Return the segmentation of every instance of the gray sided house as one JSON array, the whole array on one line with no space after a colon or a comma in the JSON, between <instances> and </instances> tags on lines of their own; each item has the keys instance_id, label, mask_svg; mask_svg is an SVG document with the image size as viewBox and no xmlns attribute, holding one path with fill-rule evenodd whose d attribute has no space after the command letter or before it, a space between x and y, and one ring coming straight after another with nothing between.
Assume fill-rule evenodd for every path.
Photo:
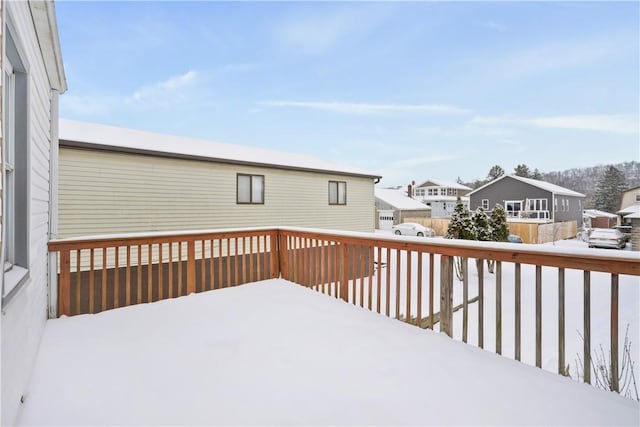
<instances>
[{"instance_id":1,"label":"gray sided house","mask_svg":"<svg viewBox=\"0 0 640 427\"><path fill-rule=\"evenodd\" d=\"M506 175L490 182L469 193L471 210L476 210L479 206L489 211L498 203L504 207L508 217L553 222L576 221L579 227L582 223L583 205L585 195L553 184L538 180L511 175Z\"/></svg>"},{"instance_id":2,"label":"gray sided house","mask_svg":"<svg viewBox=\"0 0 640 427\"><path fill-rule=\"evenodd\" d=\"M60 49L54 5L52 1L1 1L0 6L0 61L2 72L0 94L1 117L0 154L3 171L0 175L1 233L3 270L0 275L1 291L1 384L0 425L14 425L18 420L22 402L29 394L29 381L47 319L50 298L55 298L55 288L50 288L51 269L56 265L49 262L47 244L54 231L55 205L55 180L57 144L58 95L67 89Z\"/></svg>"},{"instance_id":3,"label":"gray sided house","mask_svg":"<svg viewBox=\"0 0 640 427\"><path fill-rule=\"evenodd\" d=\"M374 185L379 176L351 167L309 156L168 135L60 119L59 225L58 236L65 237L97 234L270 226L294 226L372 232L375 226Z\"/></svg>"}]
</instances>

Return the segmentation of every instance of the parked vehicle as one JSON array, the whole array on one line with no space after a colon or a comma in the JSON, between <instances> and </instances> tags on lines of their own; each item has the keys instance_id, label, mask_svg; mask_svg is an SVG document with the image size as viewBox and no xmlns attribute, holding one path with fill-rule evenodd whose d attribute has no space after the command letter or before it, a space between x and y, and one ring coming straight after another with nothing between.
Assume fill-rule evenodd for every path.
<instances>
[{"instance_id":1,"label":"parked vehicle","mask_svg":"<svg viewBox=\"0 0 640 427\"><path fill-rule=\"evenodd\" d=\"M392 226L392 231L397 235L404 235L424 237L435 237L436 235L435 231L431 227L426 227L416 223L403 223Z\"/></svg>"},{"instance_id":2,"label":"parked vehicle","mask_svg":"<svg viewBox=\"0 0 640 427\"><path fill-rule=\"evenodd\" d=\"M595 228L591 233L588 240L588 245L590 248L595 247L608 248L623 249L626 245L626 241L624 235L619 231L615 229L611 229Z\"/></svg>"},{"instance_id":3,"label":"parked vehicle","mask_svg":"<svg viewBox=\"0 0 640 427\"><path fill-rule=\"evenodd\" d=\"M513 243L523 243L523 242L522 238L518 235L515 235L511 234L509 235L508 236L508 242Z\"/></svg>"},{"instance_id":4,"label":"parked vehicle","mask_svg":"<svg viewBox=\"0 0 640 427\"><path fill-rule=\"evenodd\" d=\"M631 231L632 227L627 225L619 225L612 227L615 229L621 232L625 238L625 242L629 242L631 237Z\"/></svg>"}]
</instances>

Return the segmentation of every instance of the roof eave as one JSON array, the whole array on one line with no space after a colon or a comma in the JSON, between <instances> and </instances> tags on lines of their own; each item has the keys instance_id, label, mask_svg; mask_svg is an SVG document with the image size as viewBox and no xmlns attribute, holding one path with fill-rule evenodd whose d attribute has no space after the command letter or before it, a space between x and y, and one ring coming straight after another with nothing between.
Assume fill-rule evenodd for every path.
<instances>
[{"instance_id":1,"label":"roof eave","mask_svg":"<svg viewBox=\"0 0 640 427\"><path fill-rule=\"evenodd\" d=\"M67 89L67 85L62 56L55 10L55 6L52 0L29 0L29 6L34 24L37 37L43 57L45 67L51 88L63 94Z\"/></svg>"},{"instance_id":2,"label":"roof eave","mask_svg":"<svg viewBox=\"0 0 640 427\"><path fill-rule=\"evenodd\" d=\"M157 157L204 161L208 162L248 166L261 167L275 169L321 173L334 175L376 179L380 179L383 177L379 175L364 174L353 172L334 170L309 168L294 166L255 162L194 155L150 150L101 144L60 139L59 142L60 147L65 147L89 149L93 150L145 155Z\"/></svg>"}]
</instances>

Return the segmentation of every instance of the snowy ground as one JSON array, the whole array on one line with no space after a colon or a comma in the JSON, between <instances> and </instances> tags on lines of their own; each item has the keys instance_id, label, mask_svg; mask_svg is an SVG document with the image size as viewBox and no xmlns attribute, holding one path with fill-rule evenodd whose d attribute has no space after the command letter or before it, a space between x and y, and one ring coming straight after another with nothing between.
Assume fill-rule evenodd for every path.
<instances>
[{"instance_id":1,"label":"snowy ground","mask_svg":"<svg viewBox=\"0 0 640 427\"><path fill-rule=\"evenodd\" d=\"M20 424L74 425L239 424L423 425L428 424L578 424L640 424L640 403L453 341L440 334L416 328L281 280L268 281L87 315L48 321Z\"/></svg>"},{"instance_id":2,"label":"snowy ground","mask_svg":"<svg viewBox=\"0 0 640 427\"><path fill-rule=\"evenodd\" d=\"M570 375L578 379L577 364L578 354L583 360L583 271L567 269L565 279L565 363L569 365ZM635 362L635 374L636 382L640 388L640 279L636 276L620 275L619 282L619 356L621 361L626 328L628 324L632 358ZM558 372L558 303L557 268L543 267L542 272L542 296L543 332L542 337L543 369L553 372ZM591 277L591 348L595 351L601 344L608 358L610 343L610 274L592 272ZM522 361L535 366L535 266L521 265ZM514 263L503 263L502 280L502 356L515 358L515 284ZM489 274L485 263L484 274L484 348L493 352L496 348L496 297L495 274ZM605 256L620 251L604 249L588 249L586 243L576 240L563 240L552 244L524 246L565 248L569 250L582 249L591 252L598 252ZM478 303L469 304L469 324L468 343L478 345ZM389 268L392 282L390 295L391 316L395 318L395 300L396 252L392 250ZM478 296L478 276L474 259L469 259L469 298ZM417 256L414 252L412 260L412 317L417 313ZM429 300L427 295L428 273L427 264L423 264L422 316L428 316ZM439 312L439 267L440 259L436 254L434 265L434 311ZM462 340L463 310L454 314L454 338ZM454 281L454 304L462 304L462 282ZM406 287L400 286L400 315L404 317L406 310ZM406 283L406 254L402 252L400 257L401 283ZM384 270L381 296L383 308L386 296ZM373 300L377 299L377 277L373 279ZM356 285L356 301L359 302L359 281ZM428 257L424 254L423 263L428 262ZM369 298L365 285L365 301ZM383 249L383 262L387 254Z\"/></svg>"}]
</instances>

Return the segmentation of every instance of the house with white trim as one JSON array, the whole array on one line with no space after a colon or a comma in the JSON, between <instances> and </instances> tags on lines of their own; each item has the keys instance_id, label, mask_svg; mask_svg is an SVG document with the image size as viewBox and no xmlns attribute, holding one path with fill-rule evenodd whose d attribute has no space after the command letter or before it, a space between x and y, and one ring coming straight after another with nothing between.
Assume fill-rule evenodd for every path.
<instances>
[{"instance_id":1,"label":"house with white trim","mask_svg":"<svg viewBox=\"0 0 640 427\"><path fill-rule=\"evenodd\" d=\"M498 203L504 207L508 217L513 218L532 220L542 222L553 222L576 221L578 226L582 224L583 206L585 195L563 187L543 181L512 175L504 175L476 189L469 193L471 210L475 210L479 207L489 210Z\"/></svg>"},{"instance_id":2,"label":"house with white trim","mask_svg":"<svg viewBox=\"0 0 640 427\"><path fill-rule=\"evenodd\" d=\"M310 156L102 125L61 119L60 124L59 213L58 237L69 237L94 234L287 225L293 226L373 232L375 223L374 186L381 176L360 169Z\"/></svg>"},{"instance_id":3,"label":"house with white trim","mask_svg":"<svg viewBox=\"0 0 640 427\"><path fill-rule=\"evenodd\" d=\"M459 196L465 207L469 208L469 198L467 195L472 189L456 182L452 182L430 179L412 188L413 197L431 208L431 216L435 218L442 217L450 217L453 212Z\"/></svg>"},{"instance_id":4,"label":"house with white trim","mask_svg":"<svg viewBox=\"0 0 640 427\"><path fill-rule=\"evenodd\" d=\"M0 276L2 298L1 339L1 366L2 378L1 425L11 425L16 422L22 402L28 397L28 384L48 316L49 298L57 292L49 287L50 267L47 245L55 222L55 173L57 162L58 95L67 89L59 41L54 3L50 1L31 1L1 1L0 6L1 66L2 72L0 98L2 128L0 149L3 173L0 173L2 214L1 253L4 267Z\"/></svg>"}]
</instances>

